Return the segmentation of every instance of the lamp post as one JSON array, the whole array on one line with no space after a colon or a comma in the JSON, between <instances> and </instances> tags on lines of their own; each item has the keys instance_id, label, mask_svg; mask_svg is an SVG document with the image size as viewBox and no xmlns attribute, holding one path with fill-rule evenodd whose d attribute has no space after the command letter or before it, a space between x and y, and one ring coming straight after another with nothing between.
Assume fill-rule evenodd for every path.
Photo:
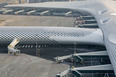
<instances>
[{"instance_id":1,"label":"lamp post","mask_svg":"<svg viewBox=\"0 0 116 77\"><path fill-rule=\"evenodd\" d=\"M30 1L29 0L25 0L25 3L29 3Z\"/></svg>"},{"instance_id":2,"label":"lamp post","mask_svg":"<svg viewBox=\"0 0 116 77\"><path fill-rule=\"evenodd\" d=\"M36 57L37 55L37 38L36 39L36 46L35 44L36 52ZM36 34L35 37L38 37L37 36Z\"/></svg>"},{"instance_id":3,"label":"lamp post","mask_svg":"<svg viewBox=\"0 0 116 77\"><path fill-rule=\"evenodd\" d=\"M39 3L43 2L41 1L43 0L39 0Z\"/></svg>"},{"instance_id":4,"label":"lamp post","mask_svg":"<svg viewBox=\"0 0 116 77\"><path fill-rule=\"evenodd\" d=\"M76 51L76 43L74 43L74 54Z\"/></svg>"}]
</instances>

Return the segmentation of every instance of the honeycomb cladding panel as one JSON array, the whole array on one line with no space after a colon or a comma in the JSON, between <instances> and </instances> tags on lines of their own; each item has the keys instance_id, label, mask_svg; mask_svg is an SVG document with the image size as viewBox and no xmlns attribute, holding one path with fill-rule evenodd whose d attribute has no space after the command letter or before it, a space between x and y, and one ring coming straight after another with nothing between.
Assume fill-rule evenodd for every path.
<instances>
[{"instance_id":1,"label":"honeycomb cladding panel","mask_svg":"<svg viewBox=\"0 0 116 77\"><path fill-rule=\"evenodd\" d=\"M61 36L76 37L82 37L95 31L95 29L91 30L90 29L82 30L84 29L70 28L56 28L58 27L54 28L47 27L47 28L42 27L44 28L38 27L33 28L35 27L29 27L31 28L26 27L22 28L20 27L18 28L0 28L0 41L1 39L0 43L2 43L0 44L8 42L9 44L14 38L18 38L20 41L20 43L29 44L33 44L37 43L42 44L57 44L57 42L53 40L50 40L49 37L52 36Z\"/></svg>"},{"instance_id":2,"label":"honeycomb cladding panel","mask_svg":"<svg viewBox=\"0 0 116 77\"><path fill-rule=\"evenodd\" d=\"M114 71L116 69L116 61L115 63L116 59L116 53L115 52L116 48L116 44L112 43L107 39L104 40L107 42L105 42L108 53L110 60L113 66ZM116 75L116 71L113 72L115 72Z\"/></svg>"}]
</instances>

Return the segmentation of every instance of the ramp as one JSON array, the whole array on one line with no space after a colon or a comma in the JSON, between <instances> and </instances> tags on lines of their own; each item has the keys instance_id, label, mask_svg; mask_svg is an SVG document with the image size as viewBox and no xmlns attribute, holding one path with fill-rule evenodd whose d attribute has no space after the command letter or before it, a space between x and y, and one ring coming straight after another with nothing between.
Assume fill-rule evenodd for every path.
<instances>
[{"instance_id":1,"label":"ramp","mask_svg":"<svg viewBox=\"0 0 116 77\"><path fill-rule=\"evenodd\" d=\"M72 68L68 69L63 72L60 73L55 76L58 77L64 77L69 73L71 73L77 77L83 77L83 74L81 73L94 73L102 71L102 72L107 73L111 71L113 71L112 65L110 64L105 64L107 65L103 65L89 66L82 67Z\"/></svg>"},{"instance_id":2,"label":"ramp","mask_svg":"<svg viewBox=\"0 0 116 77\"><path fill-rule=\"evenodd\" d=\"M72 71L79 70L77 71L82 71L84 72L82 73L87 73L83 71L88 71L88 72L91 71L109 71L107 70L112 71L113 71L112 65L111 64L107 64L105 65L100 65L92 66L80 67L71 69Z\"/></svg>"},{"instance_id":3,"label":"ramp","mask_svg":"<svg viewBox=\"0 0 116 77\"><path fill-rule=\"evenodd\" d=\"M54 58L56 62L57 61L61 61L75 56L79 58L81 60L83 59L80 57L93 57L91 56L97 57L101 57L108 56L107 51L99 51L97 52L93 52L81 53L75 53L70 55L64 56L59 57L59 56Z\"/></svg>"},{"instance_id":4,"label":"ramp","mask_svg":"<svg viewBox=\"0 0 116 77\"><path fill-rule=\"evenodd\" d=\"M8 54L12 54L16 55L16 53L20 53L20 50L16 49L15 46L15 45L19 43L19 41L16 37L8 46Z\"/></svg>"},{"instance_id":5,"label":"ramp","mask_svg":"<svg viewBox=\"0 0 116 77\"><path fill-rule=\"evenodd\" d=\"M31 15L29 14L36 12L36 10L32 10L32 11L27 12L27 15Z\"/></svg>"},{"instance_id":6,"label":"ramp","mask_svg":"<svg viewBox=\"0 0 116 77\"><path fill-rule=\"evenodd\" d=\"M8 12L12 12L14 10L8 10L3 12L4 15L8 13Z\"/></svg>"},{"instance_id":7,"label":"ramp","mask_svg":"<svg viewBox=\"0 0 116 77\"><path fill-rule=\"evenodd\" d=\"M15 15L17 15L22 12L24 12L24 10L20 10L16 12L15 11Z\"/></svg>"}]
</instances>

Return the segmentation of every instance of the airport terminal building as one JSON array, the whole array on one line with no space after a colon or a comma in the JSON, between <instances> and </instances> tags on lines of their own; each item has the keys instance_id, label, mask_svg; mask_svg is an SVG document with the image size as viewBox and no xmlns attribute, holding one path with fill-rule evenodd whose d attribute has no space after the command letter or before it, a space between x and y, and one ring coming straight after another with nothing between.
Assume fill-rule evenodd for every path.
<instances>
[{"instance_id":1,"label":"airport terminal building","mask_svg":"<svg viewBox=\"0 0 116 77\"><path fill-rule=\"evenodd\" d=\"M67 74L71 73L75 76L73 77L79 77L86 76L85 74L89 73L93 73L91 77L96 77L97 75L103 77L115 77L116 73L116 65L115 67L116 62L115 58L116 56L115 52L116 46L115 38L116 40L115 33L115 24L113 19L115 19L115 17L113 18L110 11L112 11L108 8L111 6L106 6L106 5L103 0L101 2L96 0L96 1L89 0L87 1L77 1L67 2L69 1L63 2L44 2L44 0L42 1L45 3L35 3L33 2L38 2L41 0L28 0L30 1L28 2L32 4L26 4L10 5L5 6L5 8L1 10L0 9L0 14L5 15L16 15L35 16L52 16L67 17L67 20L69 17L74 18L74 23L75 27L69 29L69 28L50 28L38 28L38 30L31 27L31 29L29 28L24 28L24 31L25 31L29 34L30 33L36 33L40 31L41 31L38 36L41 38L38 42L39 43L43 46L43 44L49 43L51 42L58 45L59 43L62 44L62 43L65 44L73 43L75 47L77 43L78 44L83 44L98 45L103 46L107 49L93 52L77 53L71 54L64 56L59 57L59 56L54 58L56 62L61 63L61 62L66 60L67 59L71 59L71 61L73 57L73 62L74 64L79 62L82 65L84 65L84 61L87 65L86 59L87 61L91 59L91 65L92 63L94 64L90 66L78 67L72 67L57 74L56 76L58 77L62 77L67 76ZM4 28L0 30L4 32L5 32L5 28ZM25 39L21 40L23 44ZM23 29L22 27L19 27L20 29ZM12 36L8 36L9 38ZM34 40L37 40L35 39L31 38ZM48 44L45 46L46 48ZM99 75L97 74L102 73ZM106 2L107 4L109 3L107 2ZM111 25L111 27L108 26ZM15 41L17 40L16 38Z\"/></svg>"}]
</instances>

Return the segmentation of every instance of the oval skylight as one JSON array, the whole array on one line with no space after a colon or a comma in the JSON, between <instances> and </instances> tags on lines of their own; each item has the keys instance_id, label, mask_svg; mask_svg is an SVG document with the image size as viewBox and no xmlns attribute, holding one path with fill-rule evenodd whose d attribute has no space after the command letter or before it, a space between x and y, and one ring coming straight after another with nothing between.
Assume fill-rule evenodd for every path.
<instances>
[{"instance_id":1,"label":"oval skylight","mask_svg":"<svg viewBox=\"0 0 116 77\"><path fill-rule=\"evenodd\" d=\"M102 24L104 24L111 20L111 18L103 18L105 19L101 19L100 22Z\"/></svg>"},{"instance_id":2,"label":"oval skylight","mask_svg":"<svg viewBox=\"0 0 116 77\"><path fill-rule=\"evenodd\" d=\"M103 14L109 12L109 10L107 9L102 9L104 10L100 10L99 9L98 14Z\"/></svg>"},{"instance_id":3,"label":"oval skylight","mask_svg":"<svg viewBox=\"0 0 116 77\"><path fill-rule=\"evenodd\" d=\"M109 41L114 44L116 44L116 35L112 34L108 36Z\"/></svg>"}]
</instances>

